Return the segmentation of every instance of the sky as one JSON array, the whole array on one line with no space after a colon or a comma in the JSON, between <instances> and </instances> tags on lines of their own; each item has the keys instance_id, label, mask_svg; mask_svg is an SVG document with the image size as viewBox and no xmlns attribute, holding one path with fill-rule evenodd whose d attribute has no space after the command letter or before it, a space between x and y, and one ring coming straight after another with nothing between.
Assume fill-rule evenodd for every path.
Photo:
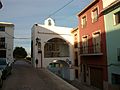
<instances>
[{"instance_id":1,"label":"sky","mask_svg":"<svg viewBox=\"0 0 120 90\"><path fill-rule=\"evenodd\" d=\"M15 25L14 36L14 37L21 38L31 38L31 29L33 25L37 23L42 24L44 24L44 20L48 18L51 14L58 10L71 1L72 1L71 3L62 9L58 12L51 16L51 18L55 20L55 24L58 26L60 26L74 28L77 26L78 26L78 21L77 14L83 9L91 2L94 0L91 0L57 0L1 0L3 4L3 8L1 9L0 10L0 22L9 22L14 24ZM28 53L28 55L31 51L31 39L14 39L14 47L21 47L25 48Z\"/></svg>"}]
</instances>

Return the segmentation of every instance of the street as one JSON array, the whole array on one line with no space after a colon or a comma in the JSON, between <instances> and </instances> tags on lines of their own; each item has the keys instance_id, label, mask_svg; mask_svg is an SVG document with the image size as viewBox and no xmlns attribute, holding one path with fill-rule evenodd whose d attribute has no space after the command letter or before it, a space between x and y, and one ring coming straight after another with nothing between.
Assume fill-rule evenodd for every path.
<instances>
[{"instance_id":1,"label":"street","mask_svg":"<svg viewBox=\"0 0 120 90\"><path fill-rule=\"evenodd\" d=\"M3 81L3 85L2 90L77 90L77 89L67 83L62 80L58 78L54 75L49 72L45 69L36 69L31 66L31 65L24 61L17 61L13 66L12 73L11 75L7 77L7 79Z\"/></svg>"}]
</instances>

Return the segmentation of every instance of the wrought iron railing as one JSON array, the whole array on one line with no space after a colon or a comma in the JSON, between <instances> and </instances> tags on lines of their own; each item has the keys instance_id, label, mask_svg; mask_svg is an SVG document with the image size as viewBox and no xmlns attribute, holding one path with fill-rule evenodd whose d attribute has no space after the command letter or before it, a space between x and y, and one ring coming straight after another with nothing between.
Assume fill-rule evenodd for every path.
<instances>
[{"instance_id":1,"label":"wrought iron railing","mask_svg":"<svg viewBox=\"0 0 120 90\"><path fill-rule=\"evenodd\" d=\"M81 54L98 54L102 53L102 44L99 44L98 43L88 46L83 46L79 48L80 55Z\"/></svg>"}]
</instances>

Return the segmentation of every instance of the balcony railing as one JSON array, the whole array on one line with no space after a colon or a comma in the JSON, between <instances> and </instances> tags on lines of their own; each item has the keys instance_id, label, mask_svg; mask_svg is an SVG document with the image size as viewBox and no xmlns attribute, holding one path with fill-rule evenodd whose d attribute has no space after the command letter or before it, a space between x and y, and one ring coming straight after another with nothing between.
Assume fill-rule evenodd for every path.
<instances>
[{"instance_id":1,"label":"balcony railing","mask_svg":"<svg viewBox=\"0 0 120 90\"><path fill-rule=\"evenodd\" d=\"M0 42L0 49L6 49L7 45L5 42Z\"/></svg>"},{"instance_id":2,"label":"balcony railing","mask_svg":"<svg viewBox=\"0 0 120 90\"><path fill-rule=\"evenodd\" d=\"M103 55L102 50L102 44L94 44L90 46L83 46L79 48L79 51L81 56L85 56L98 55Z\"/></svg>"}]
</instances>

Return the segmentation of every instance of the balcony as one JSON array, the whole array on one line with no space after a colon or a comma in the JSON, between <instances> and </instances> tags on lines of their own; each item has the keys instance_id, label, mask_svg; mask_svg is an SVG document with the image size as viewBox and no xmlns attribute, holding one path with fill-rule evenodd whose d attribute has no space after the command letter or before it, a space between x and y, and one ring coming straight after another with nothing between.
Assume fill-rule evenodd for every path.
<instances>
[{"instance_id":1,"label":"balcony","mask_svg":"<svg viewBox=\"0 0 120 90\"><path fill-rule=\"evenodd\" d=\"M7 45L5 42L0 42L0 49L6 49Z\"/></svg>"},{"instance_id":2,"label":"balcony","mask_svg":"<svg viewBox=\"0 0 120 90\"><path fill-rule=\"evenodd\" d=\"M93 44L95 45L87 46L83 46L79 48L80 56L98 56L103 55L102 50L102 44Z\"/></svg>"}]
</instances>

